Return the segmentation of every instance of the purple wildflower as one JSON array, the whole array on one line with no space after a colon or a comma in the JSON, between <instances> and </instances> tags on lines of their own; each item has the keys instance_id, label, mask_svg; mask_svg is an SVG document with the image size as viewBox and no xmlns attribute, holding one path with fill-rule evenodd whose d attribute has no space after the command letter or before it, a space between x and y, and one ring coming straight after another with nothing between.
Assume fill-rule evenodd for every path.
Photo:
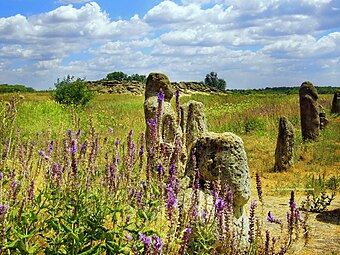
<instances>
[{"instance_id":1,"label":"purple wildflower","mask_svg":"<svg viewBox=\"0 0 340 255\"><path fill-rule=\"evenodd\" d=\"M257 206L257 204L256 200L253 200L251 203L250 207L249 220L249 228L248 235L249 233L249 238L248 240L251 245L255 240L255 210Z\"/></svg>"},{"instance_id":2,"label":"purple wildflower","mask_svg":"<svg viewBox=\"0 0 340 255\"><path fill-rule=\"evenodd\" d=\"M28 196L29 202L30 200L33 204L34 198L34 182L32 179L28 192Z\"/></svg>"},{"instance_id":3,"label":"purple wildflower","mask_svg":"<svg viewBox=\"0 0 340 255\"><path fill-rule=\"evenodd\" d=\"M79 138L82 133L82 130L79 129L77 133L76 134L76 139L80 139Z\"/></svg>"},{"instance_id":4,"label":"purple wildflower","mask_svg":"<svg viewBox=\"0 0 340 255\"><path fill-rule=\"evenodd\" d=\"M16 181L12 181L11 188L11 195L13 202L14 205L15 203L17 198L18 192L21 186L21 183L19 183Z\"/></svg>"},{"instance_id":5,"label":"purple wildflower","mask_svg":"<svg viewBox=\"0 0 340 255\"><path fill-rule=\"evenodd\" d=\"M165 99L165 94L163 90L162 89L161 87L158 93L158 103L163 102Z\"/></svg>"},{"instance_id":6,"label":"purple wildflower","mask_svg":"<svg viewBox=\"0 0 340 255\"><path fill-rule=\"evenodd\" d=\"M153 239L152 246L152 247L155 253L158 254L162 254L163 245L162 240L158 236L154 234L153 236L152 234L152 241Z\"/></svg>"},{"instance_id":7,"label":"purple wildflower","mask_svg":"<svg viewBox=\"0 0 340 255\"><path fill-rule=\"evenodd\" d=\"M141 240L144 246L144 254L148 254L149 248L150 250L151 241L150 237L147 236L142 233L140 233L139 236L140 242Z\"/></svg>"},{"instance_id":8,"label":"purple wildflower","mask_svg":"<svg viewBox=\"0 0 340 255\"><path fill-rule=\"evenodd\" d=\"M133 238L131 234L130 233L126 233L125 236L128 241L134 240L133 239Z\"/></svg>"},{"instance_id":9,"label":"purple wildflower","mask_svg":"<svg viewBox=\"0 0 340 255\"><path fill-rule=\"evenodd\" d=\"M120 139L118 137L115 142L115 146L117 147L120 143Z\"/></svg>"},{"instance_id":10,"label":"purple wildflower","mask_svg":"<svg viewBox=\"0 0 340 255\"><path fill-rule=\"evenodd\" d=\"M131 216L127 216L126 218L125 225L128 225L131 219Z\"/></svg>"},{"instance_id":11,"label":"purple wildflower","mask_svg":"<svg viewBox=\"0 0 340 255\"><path fill-rule=\"evenodd\" d=\"M150 140L151 147L155 147L157 143L158 139L157 126L157 122L155 118L151 118L147 123L149 129L149 133L151 141Z\"/></svg>"},{"instance_id":12,"label":"purple wildflower","mask_svg":"<svg viewBox=\"0 0 340 255\"><path fill-rule=\"evenodd\" d=\"M4 217L6 215L8 207L7 205L0 205L0 216Z\"/></svg>"},{"instance_id":13,"label":"purple wildflower","mask_svg":"<svg viewBox=\"0 0 340 255\"><path fill-rule=\"evenodd\" d=\"M269 255L270 238L270 234L269 230L266 230L266 238L264 248L264 253L265 255Z\"/></svg>"},{"instance_id":14,"label":"purple wildflower","mask_svg":"<svg viewBox=\"0 0 340 255\"><path fill-rule=\"evenodd\" d=\"M281 221L277 219L272 216L270 210L268 213L267 220L272 223L281 224Z\"/></svg>"},{"instance_id":15,"label":"purple wildflower","mask_svg":"<svg viewBox=\"0 0 340 255\"><path fill-rule=\"evenodd\" d=\"M75 154L77 151L77 141L72 139L71 144L70 150L70 154Z\"/></svg>"},{"instance_id":16,"label":"purple wildflower","mask_svg":"<svg viewBox=\"0 0 340 255\"><path fill-rule=\"evenodd\" d=\"M53 141L51 141L48 147L47 152L48 155L52 155L51 154L53 150Z\"/></svg>"},{"instance_id":17,"label":"purple wildflower","mask_svg":"<svg viewBox=\"0 0 340 255\"><path fill-rule=\"evenodd\" d=\"M45 161L46 160L47 161L51 159L45 154L46 153L42 150L38 150L39 155L43 157Z\"/></svg>"},{"instance_id":18,"label":"purple wildflower","mask_svg":"<svg viewBox=\"0 0 340 255\"><path fill-rule=\"evenodd\" d=\"M260 202L263 203L262 192L262 186L261 179L259 173L256 173L256 186L258 197Z\"/></svg>"},{"instance_id":19,"label":"purple wildflower","mask_svg":"<svg viewBox=\"0 0 340 255\"><path fill-rule=\"evenodd\" d=\"M21 203L21 205L19 209L17 217L19 220L20 222L22 214L24 207L24 206L26 202L26 198L24 198Z\"/></svg>"},{"instance_id":20,"label":"purple wildflower","mask_svg":"<svg viewBox=\"0 0 340 255\"><path fill-rule=\"evenodd\" d=\"M0 182L2 180L3 176L2 172L0 172Z\"/></svg>"},{"instance_id":21,"label":"purple wildflower","mask_svg":"<svg viewBox=\"0 0 340 255\"><path fill-rule=\"evenodd\" d=\"M179 253L181 255L185 254L185 252L189 243L189 240L191 232L190 224L188 223L186 226L186 228L183 234L183 240L180 248Z\"/></svg>"},{"instance_id":22,"label":"purple wildflower","mask_svg":"<svg viewBox=\"0 0 340 255\"><path fill-rule=\"evenodd\" d=\"M279 252L279 255L281 255L285 254L287 249L285 248L287 247L282 246Z\"/></svg>"}]
</instances>

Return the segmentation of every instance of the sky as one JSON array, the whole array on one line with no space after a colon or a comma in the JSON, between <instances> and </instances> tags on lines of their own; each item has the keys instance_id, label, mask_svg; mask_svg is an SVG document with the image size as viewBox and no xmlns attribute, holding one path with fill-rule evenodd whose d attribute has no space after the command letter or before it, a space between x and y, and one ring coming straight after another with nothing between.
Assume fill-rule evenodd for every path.
<instances>
[{"instance_id":1,"label":"sky","mask_svg":"<svg viewBox=\"0 0 340 255\"><path fill-rule=\"evenodd\" d=\"M0 83L21 84L38 90L53 89L57 79L70 75L91 80L103 79L110 72L121 71L129 75L136 74L147 75L152 72L161 72L167 75L171 81L203 81L206 74L213 71L226 81L228 89L245 89L284 86L298 86L307 79L317 86L340 86L340 0L173 0L99 0L95 1L77 0L0 0Z\"/></svg>"}]
</instances>

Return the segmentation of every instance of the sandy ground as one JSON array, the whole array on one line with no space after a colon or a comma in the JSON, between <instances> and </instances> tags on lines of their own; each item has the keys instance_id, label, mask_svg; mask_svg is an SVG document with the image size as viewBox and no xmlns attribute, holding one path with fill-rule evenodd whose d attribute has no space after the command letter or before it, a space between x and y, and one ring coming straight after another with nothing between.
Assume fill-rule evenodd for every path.
<instances>
[{"instance_id":1,"label":"sandy ground","mask_svg":"<svg viewBox=\"0 0 340 255\"><path fill-rule=\"evenodd\" d=\"M293 246L289 251L288 254L299 254L306 255L313 254L317 255L340 254L340 198L338 194L327 209L328 210L318 213L308 213L308 224L310 228L310 238L308 243L305 247L302 244L301 240L298 245ZM268 211L270 210L275 217L284 220L286 219L286 213L288 210L288 204L289 196L272 196L265 196L265 210ZM299 205L305 197L302 192L296 195L296 200ZM275 226L270 226L274 234L275 230Z\"/></svg>"}]
</instances>

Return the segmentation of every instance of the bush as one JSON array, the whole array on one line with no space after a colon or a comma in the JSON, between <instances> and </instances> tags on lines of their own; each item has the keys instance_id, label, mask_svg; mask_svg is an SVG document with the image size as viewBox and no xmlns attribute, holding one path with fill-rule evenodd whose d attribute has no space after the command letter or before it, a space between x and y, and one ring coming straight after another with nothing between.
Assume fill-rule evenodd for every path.
<instances>
[{"instance_id":1,"label":"bush","mask_svg":"<svg viewBox=\"0 0 340 255\"><path fill-rule=\"evenodd\" d=\"M74 76L68 76L61 81L60 82L59 78L55 84L56 89L52 95L53 100L61 104L68 106L74 106L79 107L77 106L85 107L94 97L94 92L89 89L87 83L84 79L79 78L75 79Z\"/></svg>"},{"instance_id":2,"label":"bush","mask_svg":"<svg viewBox=\"0 0 340 255\"><path fill-rule=\"evenodd\" d=\"M204 84L208 86L217 88L223 90L225 90L226 86L226 83L224 79L219 79L217 75L218 74L214 72L210 72L210 73L206 75L204 82Z\"/></svg>"}]
</instances>

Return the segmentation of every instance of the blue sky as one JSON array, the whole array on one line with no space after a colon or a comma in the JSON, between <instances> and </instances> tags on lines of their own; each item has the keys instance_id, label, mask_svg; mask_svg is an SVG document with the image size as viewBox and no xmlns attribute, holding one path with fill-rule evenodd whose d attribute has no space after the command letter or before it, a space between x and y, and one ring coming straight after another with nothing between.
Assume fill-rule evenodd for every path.
<instances>
[{"instance_id":1,"label":"blue sky","mask_svg":"<svg viewBox=\"0 0 340 255\"><path fill-rule=\"evenodd\" d=\"M306 80L312 81L315 85L340 86L340 0L270 0L266 1L248 0L156 0L93 1L79 0L0 0L0 83L23 84L38 89L53 88L56 80L69 74L91 80L104 78L106 74L115 71L122 71L128 74L147 74L151 72L163 72L173 81L202 81L207 73L213 71L217 72L219 77L226 80L228 88L263 88L269 86L297 86Z\"/></svg>"}]
</instances>

